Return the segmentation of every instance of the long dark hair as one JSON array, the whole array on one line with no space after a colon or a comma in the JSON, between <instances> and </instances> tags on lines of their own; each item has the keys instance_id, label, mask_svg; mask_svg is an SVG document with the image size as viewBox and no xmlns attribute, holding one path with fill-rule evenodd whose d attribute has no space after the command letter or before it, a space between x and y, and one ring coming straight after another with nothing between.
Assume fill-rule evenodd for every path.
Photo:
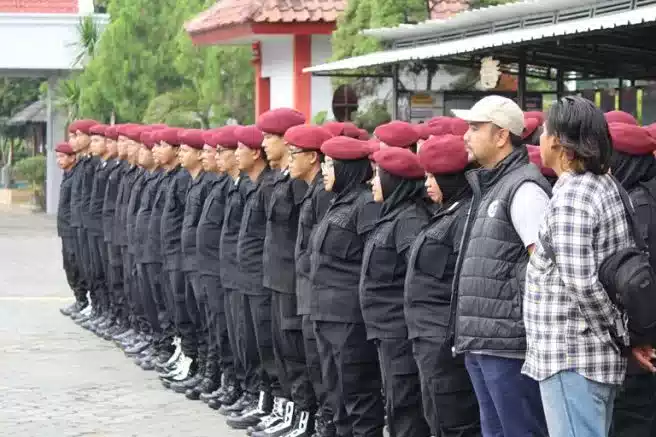
<instances>
[{"instance_id":1,"label":"long dark hair","mask_svg":"<svg viewBox=\"0 0 656 437\"><path fill-rule=\"evenodd\" d=\"M593 102L578 96L566 96L553 105L549 110L546 121L546 130L548 135L556 136L560 144L570 156L571 162L571 170L577 173L591 172L598 175L608 173L612 151L612 141L606 120L602 111L595 106Z\"/></svg>"}]
</instances>

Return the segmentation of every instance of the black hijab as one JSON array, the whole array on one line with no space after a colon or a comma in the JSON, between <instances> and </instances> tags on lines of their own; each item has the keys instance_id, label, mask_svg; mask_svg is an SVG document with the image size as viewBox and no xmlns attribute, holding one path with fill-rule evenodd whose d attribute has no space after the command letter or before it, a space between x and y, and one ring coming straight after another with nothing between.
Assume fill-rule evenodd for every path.
<instances>
[{"instance_id":1,"label":"black hijab","mask_svg":"<svg viewBox=\"0 0 656 437\"><path fill-rule=\"evenodd\" d=\"M656 177L656 159L652 154L646 155L631 155L614 150L611 157L610 167L613 175L622 185L627 191L633 189L641 182L645 182Z\"/></svg>"},{"instance_id":2,"label":"black hijab","mask_svg":"<svg viewBox=\"0 0 656 437\"><path fill-rule=\"evenodd\" d=\"M413 201L425 208L427 207L423 193L423 180L406 179L393 175L379 167L378 172L384 201L382 202L381 216L382 217L395 210L398 206L407 201Z\"/></svg>"},{"instance_id":3,"label":"black hijab","mask_svg":"<svg viewBox=\"0 0 656 437\"><path fill-rule=\"evenodd\" d=\"M373 176L373 172L370 160L367 158L356 160L333 160L335 180L332 189L333 192L337 194L337 200L354 190L357 187L365 185Z\"/></svg>"}]
</instances>

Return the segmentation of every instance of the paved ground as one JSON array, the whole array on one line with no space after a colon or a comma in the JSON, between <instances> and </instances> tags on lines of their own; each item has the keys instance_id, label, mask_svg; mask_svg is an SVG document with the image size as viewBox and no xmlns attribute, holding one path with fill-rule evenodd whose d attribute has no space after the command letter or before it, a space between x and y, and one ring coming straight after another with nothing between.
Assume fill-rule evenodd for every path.
<instances>
[{"instance_id":1,"label":"paved ground","mask_svg":"<svg viewBox=\"0 0 656 437\"><path fill-rule=\"evenodd\" d=\"M63 437L86 436L109 437L233 437L246 435L229 429L218 414L199 401L192 402L163 388L154 373L142 371L128 360L120 350L79 327L59 313L58 308L71 301L62 270L59 241L56 236L53 218L22 211L0 210L0 407L0 435L16 437Z\"/></svg>"}]
</instances>

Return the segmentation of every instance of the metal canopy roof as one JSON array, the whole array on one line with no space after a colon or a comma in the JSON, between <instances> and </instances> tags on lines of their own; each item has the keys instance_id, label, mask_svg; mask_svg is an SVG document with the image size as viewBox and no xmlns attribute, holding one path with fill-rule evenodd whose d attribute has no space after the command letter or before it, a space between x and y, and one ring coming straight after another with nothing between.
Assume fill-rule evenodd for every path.
<instances>
[{"instance_id":1,"label":"metal canopy roof","mask_svg":"<svg viewBox=\"0 0 656 437\"><path fill-rule=\"evenodd\" d=\"M556 68L579 72L582 76L617 77L628 79L651 78L656 76L656 49L650 43L656 35L656 0L583 1L587 6L557 11L548 11L540 15L535 15L535 7L558 3L561 7L566 2L571 5L571 0L548 0L544 1L529 1L484 9L461 14L475 27L453 29L452 24L457 18L429 22L418 25L395 28L397 35L402 31L407 39L410 32L414 32L414 40L398 40L395 45L400 47L307 68L303 71L317 74L343 70L355 70L361 68L432 59L448 64L476 66L482 56L493 56L507 66L517 64L523 59L527 64L545 69ZM516 10L523 8L523 13L534 12L527 15L490 23L490 17L510 13L513 5ZM485 25L476 24L474 18L477 13L484 16L478 20L487 21ZM435 26L443 31L428 33L426 26ZM520 25L509 26L510 21ZM424 26L416 31L416 26Z\"/></svg>"}]
</instances>

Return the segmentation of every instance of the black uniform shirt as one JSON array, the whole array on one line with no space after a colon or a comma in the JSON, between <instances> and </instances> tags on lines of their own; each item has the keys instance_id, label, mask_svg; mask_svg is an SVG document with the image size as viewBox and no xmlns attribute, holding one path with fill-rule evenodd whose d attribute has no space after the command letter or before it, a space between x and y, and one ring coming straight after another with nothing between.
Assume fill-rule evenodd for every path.
<instances>
[{"instance_id":1,"label":"black uniform shirt","mask_svg":"<svg viewBox=\"0 0 656 437\"><path fill-rule=\"evenodd\" d=\"M408 249L420 231L428 221L429 217L427 210L412 202L407 201L400 204L377 222L369 237L364 249L359 288L360 300L363 316L367 329L368 339L394 338L407 338L407 328L404 313L404 285L407 266L406 257Z\"/></svg>"},{"instance_id":2,"label":"black uniform shirt","mask_svg":"<svg viewBox=\"0 0 656 437\"><path fill-rule=\"evenodd\" d=\"M147 172L142 168L137 169L137 175L134 180L130 191L128 205L126 209L126 227L128 247L128 253L135 255L136 253L136 243L135 232L137 213L138 212L141 200L141 194L145 185Z\"/></svg>"},{"instance_id":3,"label":"black uniform shirt","mask_svg":"<svg viewBox=\"0 0 656 437\"><path fill-rule=\"evenodd\" d=\"M81 209L82 227L89 229L91 225L91 216L90 212L91 204L91 193L94 180L94 174L99 161L101 161L96 157L88 156L82 159L83 166L81 186Z\"/></svg>"},{"instance_id":4,"label":"black uniform shirt","mask_svg":"<svg viewBox=\"0 0 656 437\"><path fill-rule=\"evenodd\" d=\"M245 196L250 189L252 183L248 177L242 175L235 181L230 180L228 183L228 189L223 223L221 231L220 246L220 276L223 287L234 290L239 288L239 276L237 258L238 239Z\"/></svg>"},{"instance_id":5,"label":"black uniform shirt","mask_svg":"<svg viewBox=\"0 0 656 437\"><path fill-rule=\"evenodd\" d=\"M73 228L71 228L71 198L73 182L73 169L68 171L64 171L60 187L59 203L57 213L57 230L58 236L65 238L74 236Z\"/></svg>"},{"instance_id":6,"label":"black uniform shirt","mask_svg":"<svg viewBox=\"0 0 656 437\"><path fill-rule=\"evenodd\" d=\"M82 176L84 169L84 165L81 158L78 159L74 166L70 171L71 184L70 203L70 226L73 228L82 228L82 191L81 187L82 181Z\"/></svg>"},{"instance_id":7,"label":"black uniform shirt","mask_svg":"<svg viewBox=\"0 0 656 437\"><path fill-rule=\"evenodd\" d=\"M98 236L103 236L103 209L106 187L109 175L112 169L110 162L98 158L95 169L90 196L90 198L88 232L93 235Z\"/></svg>"},{"instance_id":8,"label":"black uniform shirt","mask_svg":"<svg viewBox=\"0 0 656 437\"><path fill-rule=\"evenodd\" d=\"M165 204L167 193L171 183L178 173L183 170L179 166L169 171L162 171L152 204L152 208L148 223L147 240L144 250L144 258L154 260L153 262L163 262L161 230L162 217L164 212Z\"/></svg>"},{"instance_id":9,"label":"black uniform shirt","mask_svg":"<svg viewBox=\"0 0 656 437\"><path fill-rule=\"evenodd\" d=\"M114 224L117 201L120 182L127 166L123 161L116 159L109 164L111 168L107 180L104 196L102 212L103 230L103 235L105 243L113 243L114 239Z\"/></svg>"},{"instance_id":10,"label":"black uniform shirt","mask_svg":"<svg viewBox=\"0 0 656 437\"><path fill-rule=\"evenodd\" d=\"M119 184L119 189L116 206L114 226L114 231L115 245L125 247L128 245L127 232L127 210L132 186L135 180L139 175L139 167L132 165L126 164L126 168Z\"/></svg>"},{"instance_id":11,"label":"black uniform shirt","mask_svg":"<svg viewBox=\"0 0 656 437\"><path fill-rule=\"evenodd\" d=\"M239 234L237 257L240 282L239 290L248 295L265 295L269 293L263 285L263 248L266 231L267 212L268 203L271 197L275 175L274 171L267 167L262 172L255 183L248 188L245 199Z\"/></svg>"},{"instance_id":12,"label":"black uniform shirt","mask_svg":"<svg viewBox=\"0 0 656 437\"><path fill-rule=\"evenodd\" d=\"M310 302L311 298L311 290L310 273L311 269L310 260L311 251L309 245L312 233L325 214L334 199L334 193L325 191L323 181L323 177L320 171L314 179L312 183L306 192L300 206L298 230L295 246L296 289L297 299L297 311L299 315L309 315L311 306Z\"/></svg>"},{"instance_id":13,"label":"black uniform shirt","mask_svg":"<svg viewBox=\"0 0 656 437\"><path fill-rule=\"evenodd\" d=\"M166 193L165 204L161 222L161 230L162 252L164 260L164 266L165 270L182 270L182 254L181 237L186 197L189 186L191 182L191 177L187 171L183 169L179 169L170 182L168 190Z\"/></svg>"},{"instance_id":14,"label":"black uniform shirt","mask_svg":"<svg viewBox=\"0 0 656 437\"><path fill-rule=\"evenodd\" d=\"M266 234L264 242L263 265L263 286L282 293L295 294L295 244L297 236L300 206L308 187L306 181L290 178L289 171L286 170L276 176L267 213Z\"/></svg>"},{"instance_id":15,"label":"black uniform shirt","mask_svg":"<svg viewBox=\"0 0 656 437\"><path fill-rule=\"evenodd\" d=\"M420 233L411 246L408 256L408 267L405 280L405 312L409 335L411 339L419 337L439 337L446 338L450 319L453 276L467 213L469 209L470 199L466 198L437 213Z\"/></svg>"},{"instance_id":16,"label":"black uniform shirt","mask_svg":"<svg viewBox=\"0 0 656 437\"><path fill-rule=\"evenodd\" d=\"M191 181L187 194L185 202L185 208L181 234L182 256L182 270L186 272L198 270L197 237L197 229L203 209L204 204L207 197L217 180L216 173L201 172L196 179Z\"/></svg>"},{"instance_id":17,"label":"black uniform shirt","mask_svg":"<svg viewBox=\"0 0 656 437\"><path fill-rule=\"evenodd\" d=\"M223 224L228 193L232 180L229 175L218 176L217 182L213 186L206 199L203 208L198 224L197 231L197 242L198 272L203 275L220 276L221 271L220 266L220 243Z\"/></svg>"},{"instance_id":18,"label":"black uniform shirt","mask_svg":"<svg viewBox=\"0 0 656 437\"><path fill-rule=\"evenodd\" d=\"M373 228L380 211L380 205L374 202L370 189L363 185L335 201L312 234L310 246L311 254L311 281L312 285L311 302L311 316L313 320L352 323L363 323L358 294L359 280L364 246L368 232Z\"/></svg>"},{"instance_id":19,"label":"black uniform shirt","mask_svg":"<svg viewBox=\"0 0 656 437\"><path fill-rule=\"evenodd\" d=\"M144 264L147 263L162 263L161 258L154 258L146 256L147 247L149 243L148 228L155 198L159 187L159 183L164 173L158 169L152 172L147 172L144 177L144 186L141 192L138 211L137 211L134 230L135 252L135 262Z\"/></svg>"}]
</instances>

